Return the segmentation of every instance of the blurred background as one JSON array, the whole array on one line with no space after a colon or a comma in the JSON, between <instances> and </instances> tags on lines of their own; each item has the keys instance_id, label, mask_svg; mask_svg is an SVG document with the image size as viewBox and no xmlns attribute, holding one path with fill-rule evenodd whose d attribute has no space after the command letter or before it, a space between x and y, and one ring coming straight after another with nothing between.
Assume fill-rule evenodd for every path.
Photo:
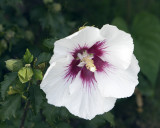
<instances>
[{"instance_id":1,"label":"blurred background","mask_svg":"<svg viewBox=\"0 0 160 128\"><path fill-rule=\"evenodd\" d=\"M160 0L0 0L0 83L0 128L53 128L110 128L114 127L119 128L160 128L160 74L159 70L160 62ZM44 93L39 89L39 85L45 71L49 65L48 63L52 54L53 54L54 41L69 35L78 30L82 25L99 27L100 28L105 24L112 24L125 31L131 34L134 40L135 48L134 53L139 61L141 69L139 76L139 83L133 96L125 99L119 99L116 103L116 105L112 111L96 117L90 121L81 119L72 115L64 108L57 108L51 105L47 104ZM23 79L23 72L25 71L29 72ZM25 65L29 63L31 65ZM27 47L29 50L26 51Z\"/></svg>"}]
</instances>

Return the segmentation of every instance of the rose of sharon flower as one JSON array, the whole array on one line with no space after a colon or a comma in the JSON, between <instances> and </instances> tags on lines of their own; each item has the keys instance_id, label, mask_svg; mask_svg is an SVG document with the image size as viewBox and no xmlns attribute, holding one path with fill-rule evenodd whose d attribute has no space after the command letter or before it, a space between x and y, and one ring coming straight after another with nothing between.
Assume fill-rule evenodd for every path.
<instances>
[{"instance_id":1,"label":"rose of sharon flower","mask_svg":"<svg viewBox=\"0 0 160 128\"><path fill-rule=\"evenodd\" d=\"M131 96L133 94L135 87L138 83L138 79L137 75L140 69L138 65L138 62L133 53L134 46L132 37L127 33L118 29L117 27L107 24L100 29L93 27L87 27L65 38L59 40L55 42L54 53L50 61L50 66L47 71L40 86L42 90L46 93L46 97L48 101L48 103L57 106L64 106L73 114L82 118L87 119L91 119L100 114L107 112L113 108L117 98L122 98Z\"/></svg>"}]
</instances>

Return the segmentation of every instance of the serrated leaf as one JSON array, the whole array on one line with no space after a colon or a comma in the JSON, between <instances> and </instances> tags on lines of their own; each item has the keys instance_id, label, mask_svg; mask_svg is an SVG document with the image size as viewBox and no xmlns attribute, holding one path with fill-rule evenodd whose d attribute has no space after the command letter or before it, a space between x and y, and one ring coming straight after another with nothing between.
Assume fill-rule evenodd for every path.
<instances>
[{"instance_id":1,"label":"serrated leaf","mask_svg":"<svg viewBox=\"0 0 160 128\"><path fill-rule=\"evenodd\" d=\"M29 81L29 79L30 81L33 75L33 72L31 67L24 67L20 69L18 73L19 80L23 83L25 83Z\"/></svg>"},{"instance_id":2,"label":"serrated leaf","mask_svg":"<svg viewBox=\"0 0 160 128\"><path fill-rule=\"evenodd\" d=\"M39 86L35 85L32 85L29 90L29 94L31 94L29 96L33 110L36 114L37 113L40 111L41 105L43 101L43 98L42 91Z\"/></svg>"},{"instance_id":3,"label":"serrated leaf","mask_svg":"<svg viewBox=\"0 0 160 128\"><path fill-rule=\"evenodd\" d=\"M66 119L73 116L73 115L70 114L68 110L64 107L60 107L62 108L56 108L57 110L56 109L57 115L59 115L60 118L65 118Z\"/></svg>"},{"instance_id":4,"label":"serrated leaf","mask_svg":"<svg viewBox=\"0 0 160 128\"><path fill-rule=\"evenodd\" d=\"M46 39L45 41L44 39L43 45L50 49L53 49L54 45L55 39Z\"/></svg>"},{"instance_id":5,"label":"serrated leaf","mask_svg":"<svg viewBox=\"0 0 160 128\"><path fill-rule=\"evenodd\" d=\"M11 73L10 73L4 76L4 81L1 82L1 95L3 99L5 99L5 95L7 90L8 90L9 86L12 85L13 81L15 81L16 77L17 77L17 73L15 72Z\"/></svg>"},{"instance_id":6,"label":"serrated leaf","mask_svg":"<svg viewBox=\"0 0 160 128\"><path fill-rule=\"evenodd\" d=\"M45 103L43 105L43 111L42 112L45 117L47 122L52 126L55 126L56 122L60 121L60 119L65 119L66 120L73 117L68 111L65 107L56 107L52 105Z\"/></svg>"},{"instance_id":7,"label":"serrated leaf","mask_svg":"<svg viewBox=\"0 0 160 128\"><path fill-rule=\"evenodd\" d=\"M37 80L42 80L43 78L42 71L38 69L34 69L34 79Z\"/></svg>"},{"instance_id":8,"label":"serrated leaf","mask_svg":"<svg viewBox=\"0 0 160 128\"><path fill-rule=\"evenodd\" d=\"M116 18L112 21L113 26L114 25L116 26L121 30L125 30L123 31L128 32L128 28L127 24L123 18L119 17L118 17Z\"/></svg>"},{"instance_id":9,"label":"serrated leaf","mask_svg":"<svg viewBox=\"0 0 160 128\"><path fill-rule=\"evenodd\" d=\"M159 70L160 58L156 56L159 55L160 55L160 49L159 51L160 45L160 22L158 18L158 17L148 13L141 13L136 16L133 22L132 28L132 32L134 37L135 47L135 53L140 65L142 73L149 79L153 86L155 83L158 73Z\"/></svg>"},{"instance_id":10,"label":"serrated leaf","mask_svg":"<svg viewBox=\"0 0 160 128\"><path fill-rule=\"evenodd\" d=\"M114 117L115 116L111 113L109 112L107 113L102 114L104 115L99 115L94 118L89 122L89 126L93 128L97 128L101 127L105 124L106 124L107 121L111 126L115 126Z\"/></svg>"},{"instance_id":11,"label":"serrated leaf","mask_svg":"<svg viewBox=\"0 0 160 128\"><path fill-rule=\"evenodd\" d=\"M15 71L15 72L19 70L19 69L23 67L23 64L21 60L17 59L12 59L5 61L7 69L11 71Z\"/></svg>"},{"instance_id":12,"label":"serrated leaf","mask_svg":"<svg viewBox=\"0 0 160 128\"><path fill-rule=\"evenodd\" d=\"M21 101L21 97L18 95L13 95L9 97L8 98L8 99L1 103L0 104L1 104L0 109L0 114L1 112L0 116L0 120L4 121L4 120L8 119L9 120L12 116L15 117L16 117L16 111L19 109Z\"/></svg>"},{"instance_id":13,"label":"serrated leaf","mask_svg":"<svg viewBox=\"0 0 160 128\"><path fill-rule=\"evenodd\" d=\"M43 106L43 111L42 112L45 117L46 121L52 126L54 126L56 115L55 107L52 105L45 103Z\"/></svg>"},{"instance_id":14,"label":"serrated leaf","mask_svg":"<svg viewBox=\"0 0 160 128\"><path fill-rule=\"evenodd\" d=\"M24 61L26 64L30 64L33 60L34 57L33 56L27 48L25 54L23 57Z\"/></svg>"},{"instance_id":15,"label":"serrated leaf","mask_svg":"<svg viewBox=\"0 0 160 128\"><path fill-rule=\"evenodd\" d=\"M50 53L46 53L44 52L40 54L37 59L36 65L38 65L44 62L49 62L50 58L51 58L51 54Z\"/></svg>"}]
</instances>

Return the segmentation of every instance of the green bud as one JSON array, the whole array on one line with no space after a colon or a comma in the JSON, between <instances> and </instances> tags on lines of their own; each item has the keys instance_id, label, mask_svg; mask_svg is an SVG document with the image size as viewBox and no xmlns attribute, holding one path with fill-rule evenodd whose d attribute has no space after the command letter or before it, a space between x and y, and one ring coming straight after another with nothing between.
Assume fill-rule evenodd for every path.
<instances>
[{"instance_id":1,"label":"green bud","mask_svg":"<svg viewBox=\"0 0 160 128\"><path fill-rule=\"evenodd\" d=\"M26 82L30 81L33 75L33 73L32 68L27 66L28 67L24 67L19 70L18 75L19 79L22 83L26 83Z\"/></svg>"},{"instance_id":2,"label":"green bud","mask_svg":"<svg viewBox=\"0 0 160 128\"><path fill-rule=\"evenodd\" d=\"M53 6L55 12L57 12L61 11L61 4L57 3L54 3Z\"/></svg>"},{"instance_id":3,"label":"green bud","mask_svg":"<svg viewBox=\"0 0 160 128\"><path fill-rule=\"evenodd\" d=\"M43 78L42 71L38 69L34 69L34 76L35 80L42 80Z\"/></svg>"},{"instance_id":4,"label":"green bud","mask_svg":"<svg viewBox=\"0 0 160 128\"><path fill-rule=\"evenodd\" d=\"M34 39L34 35L32 31L27 30L25 33L25 36L27 40L33 40Z\"/></svg>"},{"instance_id":5,"label":"green bud","mask_svg":"<svg viewBox=\"0 0 160 128\"><path fill-rule=\"evenodd\" d=\"M11 71L17 71L24 66L23 65L23 64L21 60L17 59L12 59L5 61L7 69Z\"/></svg>"},{"instance_id":6,"label":"green bud","mask_svg":"<svg viewBox=\"0 0 160 128\"><path fill-rule=\"evenodd\" d=\"M15 36L15 32L11 30L8 30L6 33L6 39L9 39L14 37Z\"/></svg>"}]
</instances>

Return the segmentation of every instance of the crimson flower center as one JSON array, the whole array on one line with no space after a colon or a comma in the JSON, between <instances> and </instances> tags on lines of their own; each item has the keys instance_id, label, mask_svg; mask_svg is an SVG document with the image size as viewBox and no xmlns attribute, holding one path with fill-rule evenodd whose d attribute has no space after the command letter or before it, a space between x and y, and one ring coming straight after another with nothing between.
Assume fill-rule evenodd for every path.
<instances>
[{"instance_id":1,"label":"crimson flower center","mask_svg":"<svg viewBox=\"0 0 160 128\"><path fill-rule=\"evenodd\" d=\"M102 41L98 41L94 43L91 47L86 46L79 46L72 52L71 53L74 59L72 60L68 66L66 66L66 73L64 77L64 79L67 79L67 81L71 80L71 82L75 79L78 74L79 72L80 74L80 78L82 81L83 85L85 85L88 87L95 84L96 83L95 72L100 73L104 73L106 72L106 68L109 68L110 66L110 64L106 61L105 61L100 58L106 54L106 41L104 40Z\"/></svg>"}]
</instances>

